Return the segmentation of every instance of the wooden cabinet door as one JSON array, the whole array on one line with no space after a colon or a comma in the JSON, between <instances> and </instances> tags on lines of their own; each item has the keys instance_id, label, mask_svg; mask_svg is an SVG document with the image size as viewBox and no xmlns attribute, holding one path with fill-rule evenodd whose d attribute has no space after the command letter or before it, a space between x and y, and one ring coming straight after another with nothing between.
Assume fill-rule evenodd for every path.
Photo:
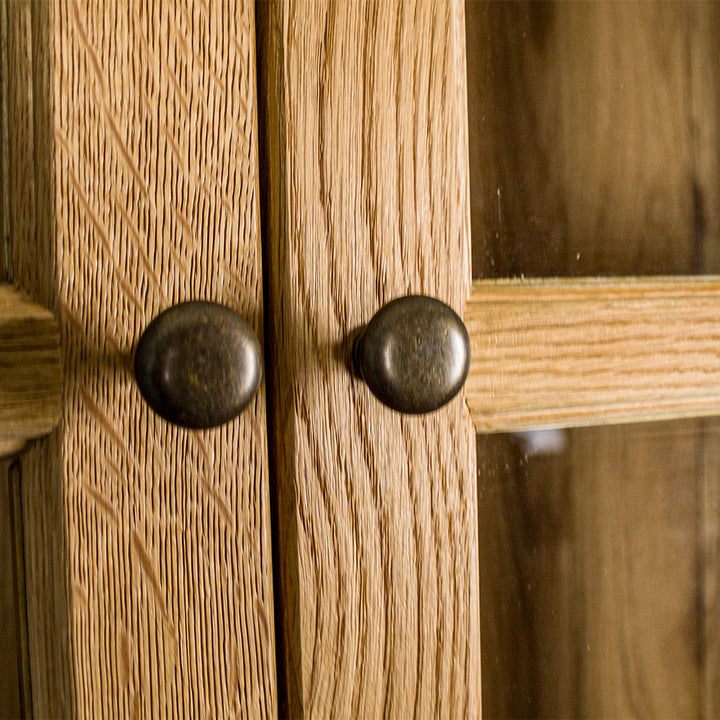
<instances>
[{"instance_id":1,"label":"wooden cabinet door","mask_svg":"<svg viewBox=\"0 0 720 720\"><path fill-rule=\"evenodd\" d=\"M480 708L477 510L473 428L461 397L430 417L403 417L381 406L348 368L351 335L387 301L408 293L434 294L462 313L470 282L469 216L463 7L461 2L276 2L259 4L260 91L256 93L254 5L250 2L52 2L3 2L7 34L8 206L15 280L61 319L66 379L59 430L20 458L32 709L37 716L140 717L478 717ZM130 359L140 332L161 309L190 298L218 300L238 310L265 341L268 408L265 387L242 417L218 430L191 432L170 426L147 409L132 378ZM260 213L266 278L261 269Z\"/></svg>"},{"instance_id":2,"label":"wooden cabinet door","mask_svg":"<svg viewBox=\"0 0 720 720\"><path fill-rule=\"evenodd\" d=\"M307 717L477 717L479 713L479 612L474 438L469 416L461 397L429 416L403 416L382 406L352 373L349 364L352 336L383 304L400 295L418 292L439 297L461 312L469 289L469 222L463 5L459 2L282 2L263 7L259 35L265 172L263 216L267 255L269 332L266 345L269 373L271 466L276 493L276 551L281 624L277 648L289 715Z\"/></svg>"},{"instance_id":3,"label":"wooden cabinet door","mask_svg":"<svg viewBox=\"0 0 720 720\"><path fill-rule=\"evenodd\" d=\"M259 221L254 6L250 0L210 2L3 2L8 170L6 201L15 282L56 313L61 325L65 375L62 419L55 433L19 457L32 712L36 717L274 717L277 713L267 448L264 387L242 417L214 431L190 432L170 425L151 412L137 390L130 359L141 331L160 310L191 297L215 300L238 310L263 337L263 300Z\"/></svg>"},{"instance_id":4,"label":"wooden cabinet door","mask_svg":"<svg viewBox=\"0 0 720 720\"><path fill-rule=\"evenodd\" d=\"M63 415L58 430L20 457L10 471L22 499L28 711L40 717L478 717L480 713L480 631L478 519L474 431L639 419L710 413L720 395L717 341L709 334L720 289L716 280L598 281L471 284L464 4L456 0L402 0L396 3L192 0L163 2L3 1L3 249L0 270L59 317L64 351ZM148 410L132 378L131 357L141 331L160 310L190 298L217 300L239 310L265 345L266 383L249 409L222 429L195 432L171 426ZM466 395L430 416L404 417L383 407L354 375L348 362L353 335L387 301L412 292L440 297L466 316L475 356ZM502 130L516 142L520 161L531 136L511 108ZM638 364L638 336L666 354ZM558 200L551 183L532 196L534 210ZM521 101L541 93L520 77ZM661 306L663 320L654 331L647 320ZM680 372L687 382L657 393ZM663 59L665 46L650 32L650 43ZM587 354L594 341L605 343L605 353ZM536 7L537 30L551 26ZM571 220L583 228L585 217L577 208ZM548 170L533 158L528 171ZM591 517L585 501L577 517Z\"/></svg>"}]
</instances>

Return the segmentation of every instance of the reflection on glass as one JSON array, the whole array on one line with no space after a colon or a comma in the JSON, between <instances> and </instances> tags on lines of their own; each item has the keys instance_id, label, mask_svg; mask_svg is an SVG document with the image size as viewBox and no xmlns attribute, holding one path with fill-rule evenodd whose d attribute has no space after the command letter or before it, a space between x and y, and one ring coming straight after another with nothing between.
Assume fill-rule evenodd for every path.
<instances>
[{"instance_id":1,"label":"reflection on glass","mask_svg":"<svg viewBox=\"0 0 720 720\"><path fill-rule=\"evenodd\" d=\"M720 706L717 672L720 659L717 592L720 495L720 422L696 420L513 435L482 436L478 438L481 567L483 710L490 717L717 717Z\"/></svg>"},{"instance_id":2,"label":"reflection on glass","mask_svg":"<svg viewBox=\"0 0 720 720\"><path fill-rule=\"evenodd\" d=\"M621 274L633 275L717 272L720 267L720 3L710 2L468 2L466 7L474 276L479 277Z\"/></svg>"}]
</instances>

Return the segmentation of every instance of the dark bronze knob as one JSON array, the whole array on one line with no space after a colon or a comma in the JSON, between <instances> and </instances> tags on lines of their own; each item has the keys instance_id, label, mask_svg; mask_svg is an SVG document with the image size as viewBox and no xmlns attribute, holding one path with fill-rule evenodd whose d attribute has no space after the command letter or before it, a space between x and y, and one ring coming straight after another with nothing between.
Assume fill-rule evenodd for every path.
<instances>
[{"instance_id":1,"label":"dark bronze knob","mask_svg":"<svg viewBox=\"0 0 720 720\"><path fill-rule=\"evenodd\" d=\"M353 346L353 362L357 373L365 380L373 394L387 406L400 412L414 414L428 413L438 409L448 402L460 391L468 374L470 361L470 343L467 331L461 319L448 305L431 297L416 295L396 299L379 310L356 339Z\"/></svg>"},{"instance_id":2,"label":"dark bronze knob","mask_svg":"<svg viewBox=\"0 0 720 720\"><path fill-rule=\"evenodd\" d=\"M136 351L134 364L136 380L143 395L153 410L170 422L189 428L209 428L231 421L250 403L259 388L262 376L262 361L260 345L254 332L244 319L228 308L213 302L193 301L173 306L156 317L142 334Z\"/></svg>"}]
</instances>

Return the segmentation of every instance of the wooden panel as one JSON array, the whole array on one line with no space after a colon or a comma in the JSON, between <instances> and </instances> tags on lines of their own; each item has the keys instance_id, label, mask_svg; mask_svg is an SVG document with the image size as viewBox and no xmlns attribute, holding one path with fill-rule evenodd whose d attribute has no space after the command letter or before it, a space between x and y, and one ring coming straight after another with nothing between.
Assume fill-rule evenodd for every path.
<instances>
[{"instance_id":1,"label":"wooden panel","mask_svg":"<svg viewBox=\"0 0 720 720\"><path fill-rule=\"evenodd\" d=\"M11 166L16 168L11 220L17 281L60 317L66 378L61 429L21 458L33 701L38 717L274 716L276 706L264 391L239 419L217 430L194 432L172 427L153 414L142 400L131 374L131 352L143 328L162 308L193 297L225 302L243 315L261 337L263 320L257 202L254 23L252 2L89 3L10 3L18 24L10 27L10 97L20 98L9 119Z\"/></svg>"},{"instance_id":2,"label":"wooden panel","mask_svg":"<svg viewBox=\"0 0 720 720\"><path fill-rule=\"evenodd\" d=\"M0 621L3 631L0 635L0 718L21 718L21 701L19 663L19 637L16 608L13 556L15 548L15 540L12 530L12 515L10 497L11 493L10 482L10 468L12 460L1 460L0 467Z\"/></svg>"},{"instance_id":3,"label":"wooden panel","mask_svg":"<svg viewBox=\"0 0 720 720\"><path fill-rule=\"evenodd\" d=\"M701 3L689 6L690 60L690 84L695 173L694 232L704 272L720 272L720 136L720 125L717 120L720 103L720 6L716 3ZM709 719L720 715L720 609L720 579L718 572L720 557L720 430L717 419L704 421L701 451L702 471L696 476L702 511L697 526L698 552L698 594L702 597L699 621L701 632L698 644L698 654L703 669L701 714Z\"/></svg>"},{"instance_id":4,"label":"wooden panel","mask_svg":"<svg viewBox=\"0 0 720 720\"><path fill-rule=\"evenodd\" d=\"M669 2L621 3L598 1L590 3L534 2L469 2L468 26L474 277L683 273L695 272L693 163L696 153L689 115L687 5Z\"/></svg>"},{"instance_id":5,"label":"wooden panel","mask_svg":"<svg viewBox=\"0 0 720 720\"><path fill-rule=\"evenodd\" d=\"M698 461L703 445L700 422L649 427L613 428L571 434L569 451L575 497L571 503L576 542L576 586L582 598L582 641L592 649L579 656L580 713L587 716L699 717L701 710L703 619L698 586L702 581L701 538L697 530L702 511L698 485L703 479ZM568 260L579 273L686 273L703 271L701 241L697 231L697 146L689 93L689 50L699 39L690 33L688 14L692 3L652 3L634 4L591 3L586 11L570 5L562 9L562 42L566 95L563 102L569 234ZM718 111L708 105L703 123L716 124Z\"/></svg>"},{"instance_id":6,"label":"wooden panel","mask_svg":"<svg viewBox=\"0 0 720 720\"><path fill-rule=\"evenodd\" d=\"M562 141L557 108L561 74L560 59L552 53L553 5L541 2L466 2L473 278L566 274L566 217L562 167L556 157ZM566 504L568 478L559 472L545 472L530 493L527 475L539 472L533 456L528 457L515 437L497 434L477 436L481 590L482 684L483 712L489 717L577 717L575 663L566 660L575 656L576 644L564 609L572 592L562 574L574 559L567 549L566 512L556 513L545 523L549 503Z\"/></svg>"},{"instance_id":7,"label":"wooden panel","mask_svg":"<svg viewBox=\"0 0 720 720\"><path fill-rule=\"evenodd\" d=\"M7 284L0 284L0 364L3 374L0 383L0 458L11 455L21 450L29 440L48 434L56 428L61 412L62 374L59 327L53 315L43 307L31 302L24 293Z\"/></svg>"},{"instance_id":8,"label":"wooden panel","mask_svg":"<svg viewBox=\"0 0 720 720\"><path fill-rule=\"evenodd\" d=\"M720 124L716 118L720 104L720 4L712 3L689 4L688 12L689 54L689 72L688 87L690 95L690 106L693 149L694 237L702 272L720 272L720 199Z\"/></svg>"},{"instance_id":9,"label":"wooden panel","mask_svg":"<svg viewBox=\"0 0 720 720\"><path fill-rule=\"evenodd\" d=\"M480 522L481 572L481 594L484 617L481 629L483 648L483 675L491 681L483 683L483 707L489 717L579 717L576 652L581 639L575 590L566 580L573 574L572 518L567 512L572 492L567 456L556 452L533 452L531 445L522 436L478 435L479 506L484 522Z\"/></svg>"},{"instance_id":10,"label":"wooden panel","mask_svg":"<svg viewBox=\"0 0 720 720\"><path fill-rule=\"evenodd\" d=\"M698 524L698 547L700 555L697 562L702 570L698 579L698 593L700 597L702 615L700 619L702 635L698 644L698 652L703 668L702 688L703 696L701 711L705 718L715 718L720 711L720 647L717 630L720 623L720 423L716 418L703 423L703 442L699 459L703 464L697 485L700 496L702 511Z\"/></svg>"},{"instance_id":11,"label":"wooden panel","mask_svg":"<svg viewBox=\"0 0 720 720\"><path fill-rule=\"evenodd\" d=\"M10 180L9 176L8 135L7 119L8 115L8 94L7 90L8 78L8 20L7 3L3 1L0 5L0 282L12 282L12 250L10 238L9 195Z\"/></svg>"},{"instance_id":12,"label":"wooden panel","mask_svg":"<svg viewBox=\"0 0 720 720\"><path fill-rule=\"evenodd\" d=\"M693 40L688 33L687 5L681 2L639 3L557 3L554 40L562 70L562 92L559 111L562 130L558 159L564 167L563 190L566 202L568 275L609 274L617 275L686 274L700 271L694 228L694 144L688 99L688 49Z\"/></svg>"},{"instance_id":13,"label":"wooden panel","mask_svg":"<svg viewBox=\"0 0 720 720\"><path fill-rule=\"evenodd\" d=\"M512 431L546 427L564 427L720 414L720 336L716 330L720 302L720 279L687 277L647 279L591 279L475 282L464 320L471 336L472 362L464 393L477 431Z\"/></svg>"},{"instance_id":14,"label":"wooden panel","mask_svg":"<svg viewBox=\"0 0 720 720\"><path fill-rule=\"evenodd\" d=\"M461 398L429 417L404 417L381 406L350 372L351 334L385 302L412 291L439 296L461 313L469 283L468 191L464 24L461 2L404 2L398 4L310 2L279 2L264 6L260 83L270 88L264 109L268 174L264 188L270 291L272 389L282 598L285 715L309 717L477 717L479 713L479 615L474 441L468 415Z\"/></svg>"},{"instance_id":15,"label":"wooden panel","mask_svg":"<svg viewBox=\"0 0 720 720\"><path fill-rule=\"evenodd\" d=\"M718 269L700 262L712 231L714 133L718 106L710 100L718 85L711 52L688 20L697 13L699 26L714 14L713 3L518 3L468 4L468 51L487 70L472 84L470 127L475 149L472 171L474 251L477 277L505 276L679 273ZM563 454L530 453L524 435L479 437L480 454L502 459L479 476L481 529L494 544L481 547L482 623L493 631L483 636L483 701L487 714L496 717L700 716L703 705L701 684L718 684L705 658L716 632L703 614L704 553L703 480L700 423L676 423L567 431ZM518 593L503 596L486 585L511 576ZM689 79L702 68L705 103ZM517 627L525 627L528 637L517 643ZM485 43L471 44L472 36L487 38ZM718 37L714 24L702 32ZM498 207L497 187L505 201Z\"/></svg>"}]
</instances>

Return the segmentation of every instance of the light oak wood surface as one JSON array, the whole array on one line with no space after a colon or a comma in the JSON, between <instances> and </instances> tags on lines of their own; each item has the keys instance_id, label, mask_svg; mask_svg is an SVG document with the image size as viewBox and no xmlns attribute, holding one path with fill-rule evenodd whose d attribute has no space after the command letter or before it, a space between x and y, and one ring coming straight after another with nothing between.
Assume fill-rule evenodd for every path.
<instances>
[{"instance_id":1,"label":"light oak wood surface","mask_svg":"<svg viewBox=\"0 0 720 720\"><path fill-rule=\"evenodd\" d=\"M12 286L0 284L0 366L2 370L0 381L0 458L19 452L29 440L49 434L56 426L61 414L62 373L59 326L53 315L43 307L31 302L25 294Z\"/></svg>"},{"instance_id":2,"label":"light oak wood surface","mask_svg":"<svg viewBox=\"0 0 720 720\"><path fill-rule=\"evenodd\" d=\"M65 372L62 419L58 431L21 457L30 661L34 712L39 717L273 717L277 713L264 389L239 419L219 429L191 433L155 417L141 398L131 372L132 349L145 326L162 309L191 297L218 301L238 310L262 338L263 319L257 176L254 11L252 2L72 2L8 2L10 220L15 281L60 318Z\"/></svg>"},{"instance_id":3,"label":"light oak wood surface","mask_svg":"<svg viewBox=\"0 0 720 720\"><path fill-rule=\"evenodd\" d=\"M720 287L718 279L506 281L470 285L464 23L460 2L259 3L267 284L260 270L253 6L249 3L30 3L7 3L8 167L14 179L1 223L12 230L15 279L60 318L67 380L60 429L21 460L34 710L40 716L270 716L278 714L273 621L280 620L277 672L281 715L309 717L476 717L480 715L479 532L485 573L506 584L504 618L486 627L485 643L510 650L492 674L506 685L502 702L524 714L707 714L716 709L718 650L711 636L717 616L715 445L676 424L570 432L566 456L529 461L538 475L531 476L517 440L480 438L482 512L479 528L471 418L461 399L428 418L403 418L380 406L348 366L351 336L385 301L414 291L438 296L464 315L473 339L473 368L464 393L475 424L484 431L716 413L720 385L713 313ZM526 14L532 49L507 34L504 58L522 79L506 116L489 91L484 122L501 117L501 137L483 129L482 181L491 191L472 200L477 262L481 275L528 274L717 270L715 131L701 119L714 100L711 71L689 72L695 128L684 112L656 114L687 88L679 59L698 69L707 55L673 31L703 24L709 11L672 4L636 10L631 22L610 4L495 4L494 14ZM169 427L146 409L130 375L132 348L145 325L162 307L192 297L220 300L241 311L262 338L264 292L268 303L270 458L267 454L264 391L243 417L219 431L192 433ZM268 487L273 497L278 615L273 610ZM679 541L664 555L657 550L657 527ZM627 72L608 85L610 59ZM661 75L649 105L638 97ZM670 648L678 662L670 675L665 661ZM678 482L696 478L677 500ZM521 177L525 193L505 184Z\"/></svg>"},{"instance_id":4,"label":"light oak wood surface","mask_svg":"<svg viewBox=\"0 0 720 720\"><path fill-rule=\"evenodd\" d=\"M381 718L478 717L480 713L479 618L476 492L472 426L461 398L428 417L406 417L384 408L350 371L351 335L384 304L397 296L415 292L439 296L461 314L470 284L464 18L461 2L280 2L260 5L263 16L259 39L260 84L265 90L263 155L268 173L263 187L271 330L268 340L274 479L277 489L277 534L282 632L279 664L284 667L285 706L281 714L311 718Z\"/></svg>"},{"instance_id":5,"label":"light oak wood surface","mask_svg":"<svg viewBox=\"0 0 720 720\"><path fill-rule=\"evenodd\" d=\"M699 277L673 278L607 278L499 281L475 281L464 319L471 339L472 362L464 394L478 432L518 431L546 427L566 427L713 415L720 414L720 279Z\"/></svg>"}]
</instances>

